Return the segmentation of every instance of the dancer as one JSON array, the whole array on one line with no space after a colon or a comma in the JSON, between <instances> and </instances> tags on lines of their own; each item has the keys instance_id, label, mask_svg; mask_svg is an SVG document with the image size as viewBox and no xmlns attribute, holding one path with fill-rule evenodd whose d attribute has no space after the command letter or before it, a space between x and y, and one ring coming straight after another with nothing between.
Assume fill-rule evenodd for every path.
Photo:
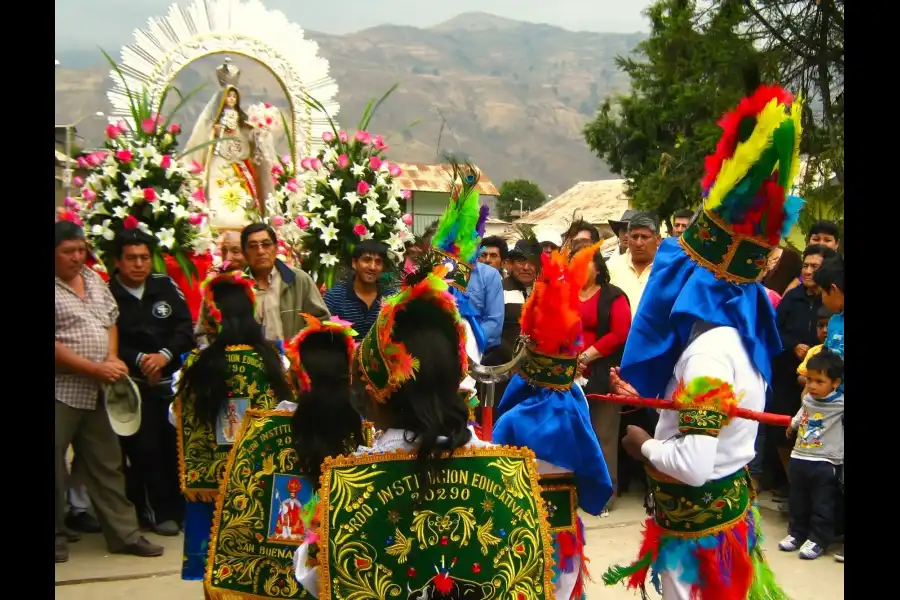
<instances>
[{"instance_id":1,"label":"dancer","mask_svg":"<svg viewBox=\"0 0 900 600\"><path fill-rule=\"evenodd\" d=\"M301 544L295 557L296 575L308 592L322 598L358 597L460 598L503 597L552 598L549 531L541 503L534 501L539 492L531 451L496 447L477 439L467 423L467 408L457 391L467 367L464 325L443 277L447 271L440 266L432 273L410 275L399 293L385 301L378 319L357 350L351 367L357 409L372 420L380 432L373 445L350 456L327 459L323 466L320 506L323 537L315 564L308 562L313 545Z\"/></svg>"},{"instance_id":2,"label":"dancer","mask_svg":"<svg viewBox=\"0 0 900 600\"><path fill-rule=\"evenodd\" d=\"M284 346L298 389L296 401L283 400L275 410L249 409L238 439L230 455L213 527L205 588L208 598L302 598L306 592L293 575L293 549L306 540L315 541L317 494L321 464L326 457L351 452L366 442L363 423L350 402L350 364L356 333L346 322L318 320L310 315L302 315L308 325Z\"/></svg>"},{"instance_id":3,"label":"dancer","mask_svg":"<svg viewBox=\"0 0 900 600\"><path fill-rule=\"evenodd\" d=\"M680 237L663 240L626 345L620 374L613 369L612 382L615 393L672 399L678 410L662 411L654 438L638 427L629 427L622 444L629 454L645 463L650 480L649 518L637 562L629 566L610 568L602 578L609 585L626 579L629 587L643 589L647 573L665 600L776 600L785 598L765 561L760 543L761 525L747 464L753 459L757 422L727 417L729 404L762 412L771 375L771 358L781 350L774 312L761 282L769 254L796 221L802 200L785 195L798 171L801 103L777 86L761 86L720 121L724 133L713 156L707 157L703 208Z\"/></svg>"},{"instance_id":4,"label":"dancer","mask_svg":"<svg viewBox=\"0 0 900 600\"><path fill-rule=\"evenodd\" d=\"M587 559L584 555L584 528L575 511L579 506L590 514L597 515L604 509L612 494L612 484L598 439L592 428L588 403L581 388L576 382L582 327L578 294L589 275L589 266L601 244L597 243L576 253L570 263L568 250L541 255L542 266L538 280L522 311L522 334L527 337L526 357L511 380L498 407L499 416L494 431L494 441L500 445L526 446L535 452L545 499L561 517L568 516L568 521L553 523L556 560L554 584L557 598L563 600L583 598ZM574 483L577 494L577 505L572 505L570 491Z\"/></svg>"},{"instance_id":5,"label":"dancer","mask_svg":"<svg viewBox=\"0 0 900 600\"><path fill-rule=\"evenodd\" d=\"M182 490L188 501L185 514L185 546L182 579L199 580L203 578L216 498L232 444L224 433L228 422L224 415L235 412L239 421L248 408L274 409L280 399L290 399L294 395L286 379L281 358L275 346L263 337L262 329L254 315L255 300L252 281L239 272L233 271L209 278L203 285L204 307L211 329L216 331L215 340L202 351L196 350L189 354L179 380L174 408L175 422L178 429L178 443Z\"/></svg>"}]
</instances>

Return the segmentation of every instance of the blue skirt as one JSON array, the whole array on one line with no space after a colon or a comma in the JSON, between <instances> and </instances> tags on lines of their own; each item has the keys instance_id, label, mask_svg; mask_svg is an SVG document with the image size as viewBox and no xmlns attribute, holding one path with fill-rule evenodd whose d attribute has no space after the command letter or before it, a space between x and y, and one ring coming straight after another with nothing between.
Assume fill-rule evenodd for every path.
<instances>
[{"instance_id":1,"label":"blue skirt","mask_svg":"<svg viewBox=\"0 0 900 600\"><path fill-rule=\"evenodd\" d=\"M205 575L208 549L215 511L215 503L187 501L185 509L184 530L184 543L182 573L182 580L203 580Z\"/></svg>"}]
</instances>

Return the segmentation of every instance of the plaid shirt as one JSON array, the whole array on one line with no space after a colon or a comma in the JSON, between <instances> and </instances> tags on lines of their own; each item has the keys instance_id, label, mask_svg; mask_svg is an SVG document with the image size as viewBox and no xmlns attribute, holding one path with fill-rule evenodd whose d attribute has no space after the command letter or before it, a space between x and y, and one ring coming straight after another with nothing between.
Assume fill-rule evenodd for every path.
<instances>
[{"instance_id":1,"label":"plaid shirt","mask_svg":"<svg viewBox=\"0 0 900 600\"><path fill-rule=\"evenodd\" d=\"M55 289L56 312L55 317L56 340L80 356L97 363L102 362L108 354L108 329L116 324L119 309L107 286L99 276L86 266L82 271L85 293L84 299L77 295L72 288L57 277ZM55 398L73 408L89 410L95 410L100 389L99 382L84 375L62 372L57 368L55 375Z\"/></svg>"}]
</instances>

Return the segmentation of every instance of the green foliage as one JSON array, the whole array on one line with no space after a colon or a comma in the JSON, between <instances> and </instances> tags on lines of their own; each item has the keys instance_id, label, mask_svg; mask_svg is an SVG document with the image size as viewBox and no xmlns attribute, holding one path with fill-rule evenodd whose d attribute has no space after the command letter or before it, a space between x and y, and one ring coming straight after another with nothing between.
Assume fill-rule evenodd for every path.
<instances>
[{"instance_id":1,"label":"green foliage","mask_svg":"<svg viewBox=\"0 0 900 600\"><path fill-rule=\"evenodd\" d=\"M645 11L651 23L651 36L636 47L641 59L617 56L616 65L630 77L631 87L630 95L606 99L599 107L596 119L585 127L584 133L588 146L618 174L627 180L626 191L636 208L656 212L672 230L669 215L680 209L692 209L699 205L705 156L713 152L721 133L716 121L746 94L742 67L752 61L759 65L764 81L773 70L773 57L758 53L750 42L737 33L747 19L743 7L736 3L724 2L714 10L699 12L694 0L658 0Z\"/></svg>"},{"instance_id":2,"label":"green foliage","mask_svg":"<svg viewBox=\"0 0 900 600\"><path fill-rule=\"evenodd\" d=\"M526 179L507 180L500 186L500 194L496 203L500 219L509 220L512 211L517 211L521 208L518 199L522 199L522 210L529 211L538 208L546 202L547 197L537 184Z\"/></svg>"}]
</instances>

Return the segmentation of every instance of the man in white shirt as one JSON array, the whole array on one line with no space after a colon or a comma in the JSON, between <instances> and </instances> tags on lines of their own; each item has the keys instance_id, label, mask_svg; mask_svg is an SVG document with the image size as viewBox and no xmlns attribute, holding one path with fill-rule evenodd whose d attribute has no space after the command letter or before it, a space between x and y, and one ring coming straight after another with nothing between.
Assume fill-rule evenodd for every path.
<instances>
[{"instance_id":1,"label":"man in white shirt","mask_svg":"<svg viewBox=\"0 0 900 600\"><path fill-rule=\"evenodd\" d=\"M636 314L644 289L650 277L653 264L660 241L659 228L656 219L648 213L635 213L628 222L627 228L628 250L617 259L611 259L608 263L610 275L610 282L624 291L629 299L633 316Z\"/></svg>"}]
</instances>

